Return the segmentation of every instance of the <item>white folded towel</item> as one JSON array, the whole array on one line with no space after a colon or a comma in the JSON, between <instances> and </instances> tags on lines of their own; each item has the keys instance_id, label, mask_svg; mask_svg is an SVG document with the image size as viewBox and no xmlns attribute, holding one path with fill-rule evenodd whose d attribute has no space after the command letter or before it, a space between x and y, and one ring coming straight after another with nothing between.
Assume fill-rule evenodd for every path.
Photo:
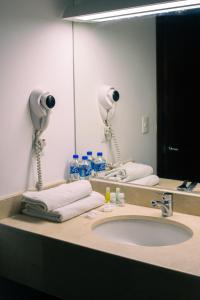
<instances>
[{"instance_id":1,"label":"white folded towel","mask_svg":"<svg viewBox=\"0 0 200 300\"><path fill-rule=\"evenodd\" d=\"M115 177L117 181L124 182L128 182L141 178L145 177L149 175L153 174L153 169L152 167L148 165L130 162L128 162L120 167L107 172L106 173L104 178L109 180L111 178L112 181Z\"/></svg>"},{"instance_id":2,"label":"white folded towel","mask_svg":"<svg viewBox=\"0 0 200 300\"><path fill-rule=\"evenodd\" d=\"M52 188L50 189L39 191L27 192L23 193L23 198L24 196L23 202L26 204L33 204L35 208L41 209L45 211L51 211L69 204L82 198L89 196L92 192L92 188L90 182L86 180L83 180L79 181L67 184L63 184L57 187Z\"/></svg>"},{"instance_id":3,"label":"white folded towel","mask_svg":"<svg viewBox=\"0 0 200 300\"><path fill-rule=\"evenodd\" d=\"M149 186L154 186L158 184L159 182L159 177L156 175L151 175L144 177L133 181L127 182L130 184L142 185Z\"/></svg>"},{"instance_id":4,"label":"white folded towel","mask_svg":"<svg viewBox=\"0 0 200 300\"><path fill-rule=\"evenodd\" d=\"M62 222L77 216L88 211L104 204L105 200L104 201L104 196L98 193L93 191L90 196L88 196L75 202L56 209L52 211L45 211L41 209L35 208L35 205L27 204L26 205L22 212L27 215L40 218L45 219L56 222Z\"/></svg>"}]
</instances>

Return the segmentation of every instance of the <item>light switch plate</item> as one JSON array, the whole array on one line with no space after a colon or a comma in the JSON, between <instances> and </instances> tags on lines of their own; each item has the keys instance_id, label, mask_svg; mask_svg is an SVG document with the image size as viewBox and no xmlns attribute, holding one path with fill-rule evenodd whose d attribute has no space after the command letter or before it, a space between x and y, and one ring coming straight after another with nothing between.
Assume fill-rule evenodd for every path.
<instances>
[{"instance_id":1,"label":"light switch plate","mask_svg":"<svg viewBox=\"0 0 200 300\"><path fill-rule=\"evenodd\" d=\"M143 115L145 116L142 116L142 134L145 134L149 133L149 117L147 115Z\"/></svg>"}]
</instances>

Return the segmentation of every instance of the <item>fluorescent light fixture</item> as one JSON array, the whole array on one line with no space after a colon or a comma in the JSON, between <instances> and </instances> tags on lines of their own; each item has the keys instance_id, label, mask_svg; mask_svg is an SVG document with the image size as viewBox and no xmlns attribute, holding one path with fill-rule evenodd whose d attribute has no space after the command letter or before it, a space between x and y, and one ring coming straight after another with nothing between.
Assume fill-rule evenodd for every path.
<instances>
[{"instance_id":1,"label":"fluorescent light fixture","mask_svg":"<svg viewBox=\"0 0 200 300\"><path fill-rule=\"evenodd\" d=\"M174 1L154 4L139 6L123 9L121 9L91 14L86 15L78 16L71 18L75 21L88 22L103 22L122 19L143 16L155 15L160 14L178 11L186 10L191 9L200 8L200 0L183 0L179 1Z\"/></svg>"},{"instance_id":2,"label":"fluorescent light fixture","mask_svg":"<svg viewBox=\"0 0 200 300\"><path fill-rule=\"evenodd\" d=\"M196 8L200 8L200 4L197 6L183 7L176 9L175 8L162 10L156 10L147 12L143 12L132 14L121 15L117 16L104 18L96 19L92 20L92 22L102 22L118 20L126 19L131 18L137 17L157 15L169 13L178 11L182 11Z\"/></svg>"}]
</instances>

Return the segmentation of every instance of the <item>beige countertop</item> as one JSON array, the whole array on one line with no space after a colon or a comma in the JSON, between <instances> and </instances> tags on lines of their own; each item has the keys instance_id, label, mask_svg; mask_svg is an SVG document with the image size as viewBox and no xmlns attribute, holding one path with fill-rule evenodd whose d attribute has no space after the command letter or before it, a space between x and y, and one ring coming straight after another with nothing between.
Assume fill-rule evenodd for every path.
<instances>
[{"instance_id":1,"label":"beige countertop","mask_svg":"<svg viewBox=\"0 0 200 300\"><path fill-rule=\"evenodd\" d=\"M23 215L18 215L0 220L0 223L11 227L48 237L82 246L112 254L131 259L175 270L194 275L200 276L200 259L199 255L200 251L200 217L184 214L176 213L171 217L167 218L167 220L173 220L189 227L193 232L192 238L182 243L176 245L156 247L122 244L115 242L106 240L92 232L92 227L96 223L98 223L106 218L122 216L141 216L160 217L161 213L160 210L139 206L126 204L126 207L117 207L111 212L103 212L94 218L93 219L89 219L83 216L80 216L59 224L41 220Z\"/></svg>"}]
</instances>

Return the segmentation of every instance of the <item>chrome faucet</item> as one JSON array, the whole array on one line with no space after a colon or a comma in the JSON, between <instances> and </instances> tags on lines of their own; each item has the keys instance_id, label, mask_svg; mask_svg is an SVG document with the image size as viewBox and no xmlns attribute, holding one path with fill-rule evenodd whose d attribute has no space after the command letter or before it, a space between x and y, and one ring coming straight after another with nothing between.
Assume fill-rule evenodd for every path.
<instances>
[{"instance_id":1,"label":"chrome faucet","mask_svg":"<svg viewBox=\"0 0 200 300\"><path fill-rule=\"evenodd\" d=\"M173 215L173 194L171 193L163 193L162 196L162 200L155 200L151 201L152 206L155 207L161 208L162 213L162 217L169 217Z\"/></svg>"}]
</instances>

